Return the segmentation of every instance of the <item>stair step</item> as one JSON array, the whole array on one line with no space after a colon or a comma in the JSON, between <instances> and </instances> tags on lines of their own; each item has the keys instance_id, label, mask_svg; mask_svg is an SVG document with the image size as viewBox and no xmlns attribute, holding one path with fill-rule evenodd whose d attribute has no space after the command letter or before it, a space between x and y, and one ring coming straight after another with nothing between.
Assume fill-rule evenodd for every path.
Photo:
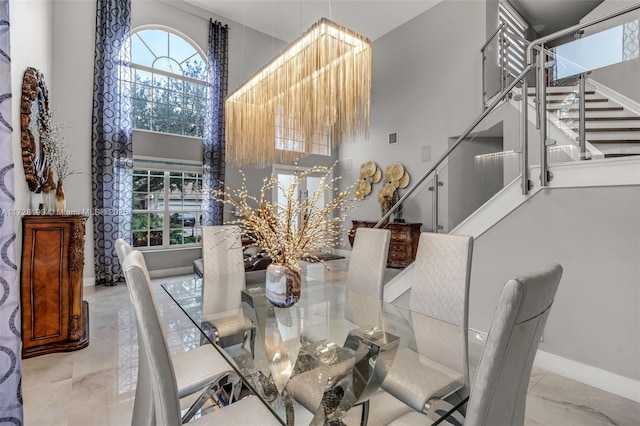
<instances>
[{"instance_id":1,"label":"stair step","mask_svg":"<svg viewBox=\"0 0 640 426\"><path fill-rule=\"evenodd\" d=\"M640 138L636 139L597 139L589 138L587 139L590 143L595 144L640 144Z\"/></svg>"},{"instance_id":2,"label":"stair step","mask_svg":"<svg viewBox=\"0 0 640 426\"><path fill-rule=\"evenodd\" d=\"M618 106L587 106L587 112L592 111L621 111L625 108ZM576 104L569 104L565 105L552 105L548 106L547 111L553 111L561 109L573 110L577 111L578 107Z\"/></svg>"},{"instance_id":3,"label":"stair step","mask_svg":"<svg viewBox=\"0 0 640 426\"><path fill-rule=\"evenodd\" d=\"M630 156L640 155L640 153L605 153L604 158L614 158Z\"/></svg>"},{"instance_id":4,"label":"stair step","mask_svg":"<svg viewBox=\"0 0 640 426\"><path fill-rule=\"evenodd\" d=\"M547 99L547 103L549 104L564 103L566 102L566 105L578 105L578 102L567 102L563 99L550 99L552 100ZM584 100L586 103L590 103L607 102L610 100L606 98L588 98Z\"/></svg>"},{"instance_id":5,"label":"stair step","mask_svg":"<svg viewBox=\"0 0 640 426\"><path fill-rule=\"evenodd\" d=\"M547 87L547 94L556 95L565 94L569 94L577 92L577 86L566 86L562 87ZM531 96L535 95L535 88L528 88L528 95ZM586 90L585 92L587 95L596 93L595 90Z\"/></svg>"},{"instance_id":6,"label":"stair step","mask_svg":"<svg viewBox=\"0 0 640 426\"><path fill-rule=\"evenodd\" d=\"M585 117L586 122L587 121L616 121L620 120L631 121L636 120L640 121L640 117L636 116L620 116L618 117Z\"/></svg>"},{"instance_id":7,"label":"stair step","mask_svg":"<svg viewBox=\"0 0 640 426\"><path fill-rule=\"evenodd\" d=\"M587 127L585 131L594 133L609 132L639 132L640 128L636 127L631 128L631 127L622 128L612 127Z\"/></svg>"}]
</instances>

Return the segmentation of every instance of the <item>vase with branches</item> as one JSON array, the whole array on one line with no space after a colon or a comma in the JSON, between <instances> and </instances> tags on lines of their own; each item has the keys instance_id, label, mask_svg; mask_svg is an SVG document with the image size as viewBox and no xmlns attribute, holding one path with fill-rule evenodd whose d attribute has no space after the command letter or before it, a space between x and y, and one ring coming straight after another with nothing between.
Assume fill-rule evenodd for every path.
<instances>
[{"instance_id":1,"label":"vase with branches","mask_svg":"<svg viewBox=\"0 0 640 426\"><path fill-rule=\"evenodd\" d=\"M320 261L315 255L323 248L335 246L344 230L342 224L346 218L345 211L351 208L354 191L353 185L341 191L335 186L340 177L331 177L335 165L331 167L317 166L301 171L296 170L287 184L272 175L265 178L258 197L250 195L247 189L246 176L242 173L242 183L239 189L228 188L213 191L214 198L232 207L238 218L228 223L239 225L253 245L264 251L274 262L267 268L267 287L266 292L268 300L276 306L291 306L300 298L300 268L298 261L304 258L309 258ZM297 190L308 176L322 174L317 190L305 198L300 197ZM278 190L283 197L282 202L272 201L272 193ZM326 193L332 193L333 197L327 203L319 202L324 199Z\"/></svg>"},{"instance_id":2,"label":"vase with branches","mask_svg":"<svg viewBox=\"0 0 640 426\"><path fill-rule=\"evenodd\" d=\"M43 147L47 164L50 170L49 175L49 184L56 187L55 198L55 210L58 215L64 213L66 205L66 201L63 186L63 181L71 175L81 173L82 168L73 168L71 164L71 149L62 135L62 130L70 126L63 124L59 124L54 121L52 111L45 111L42 116L42 128L40 134L40 141ZM56 175L57 183L54 182L53 173Z\"/></svg>"}]
</instances>

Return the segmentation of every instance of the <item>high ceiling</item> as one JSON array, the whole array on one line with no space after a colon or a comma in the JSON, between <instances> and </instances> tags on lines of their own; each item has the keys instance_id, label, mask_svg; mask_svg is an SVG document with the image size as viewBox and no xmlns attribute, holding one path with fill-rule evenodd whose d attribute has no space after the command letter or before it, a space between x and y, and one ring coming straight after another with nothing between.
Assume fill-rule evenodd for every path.
<instances>
[{"instance_id":1,"label":"high ceiling","mask_svg":"<svg viewBox=\"0 0 640 426\"><path fill-rule=\"evenodd\" d=\"M374 40L403 24L441 2L440 0L280 0L183 0L189 3L287 42L293 41L322 17L328 18ZM576 23L603 0L509 0L513 6L538 33L545 35Z\"/></svg>"},{"instance_id":2,"label":"high ceiling","mask_svg":"<svg viewBox=\"0 0 640 426\"><path fill-rule=\"evenodd\" d=\"M224 0L184 0L187 2L287 42L293 41L322 17L332 20L374 40L396 28L440 2L442 0L399 0L391 1L371 0L367 1L361 0Z\"/></svg>"},{"instance_id":3,"label":"high ceiling","mask_svg":"<svg viewBox=\"0 0 640 426\"><path fill-rule=\"evenodd\" d=\"M510 3L540 36L544 36L578 23L580 19L605 0L509 0Z\"/></svg>"}]
</instances>

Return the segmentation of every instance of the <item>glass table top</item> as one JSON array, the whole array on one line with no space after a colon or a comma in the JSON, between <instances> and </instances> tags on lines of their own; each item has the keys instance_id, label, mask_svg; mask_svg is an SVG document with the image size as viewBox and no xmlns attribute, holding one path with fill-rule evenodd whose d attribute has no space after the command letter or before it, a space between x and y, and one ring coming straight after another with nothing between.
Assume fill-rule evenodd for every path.
<instances>
[{"instance_id":1,"label":"glass table top","mask_svg":"<svg viewBox=\"0 0 640 426\"><path fill-rule=\"evenodd\" d=\"M395 360L404 365L436 365L456 380L458 396L465 398L469 390L469 366L473 367L477 358L467 356L470 349L479 354L483 340L461 327L350 291L343 287L307 278L303 283L301 298L292 308L273 307L266 299L263 284L248 285L242 293L242 306L222 312L203 312L202 296L203 280L199 279L163 283L162 287L242 377L246 386L261 399L284 424L323 424L339 420L353 406L365 401L380 388ZM254 323L256 334L253 355L247 342L224 347L215 344L215 324L218 319L245 316Z\"/></svg>"}]
</instances>

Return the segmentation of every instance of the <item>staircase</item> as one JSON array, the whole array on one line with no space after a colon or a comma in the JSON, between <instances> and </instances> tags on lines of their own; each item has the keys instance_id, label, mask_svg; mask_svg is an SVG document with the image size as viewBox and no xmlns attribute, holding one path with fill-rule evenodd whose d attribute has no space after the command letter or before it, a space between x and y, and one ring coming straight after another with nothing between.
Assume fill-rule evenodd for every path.
<instances>
[{"instance_id":1,"label":"staircase","mask_svg":"<svg viewBox=\"0 0 640 426\"><path fill-rule=\"evenodd\" d=\"M591 89L586 91L585 105L586 109L586 140L597 150L596 155L606 158L619 157L631 155L640 155L640 116L603 95L596 90ZM547 112L558 121L562 130L574 141L578 136L579 114L579 103L577 86L547 87ZM530 105L534 106L535 89L529 89L528 93Z\"/></svg>"}]
</instances>

